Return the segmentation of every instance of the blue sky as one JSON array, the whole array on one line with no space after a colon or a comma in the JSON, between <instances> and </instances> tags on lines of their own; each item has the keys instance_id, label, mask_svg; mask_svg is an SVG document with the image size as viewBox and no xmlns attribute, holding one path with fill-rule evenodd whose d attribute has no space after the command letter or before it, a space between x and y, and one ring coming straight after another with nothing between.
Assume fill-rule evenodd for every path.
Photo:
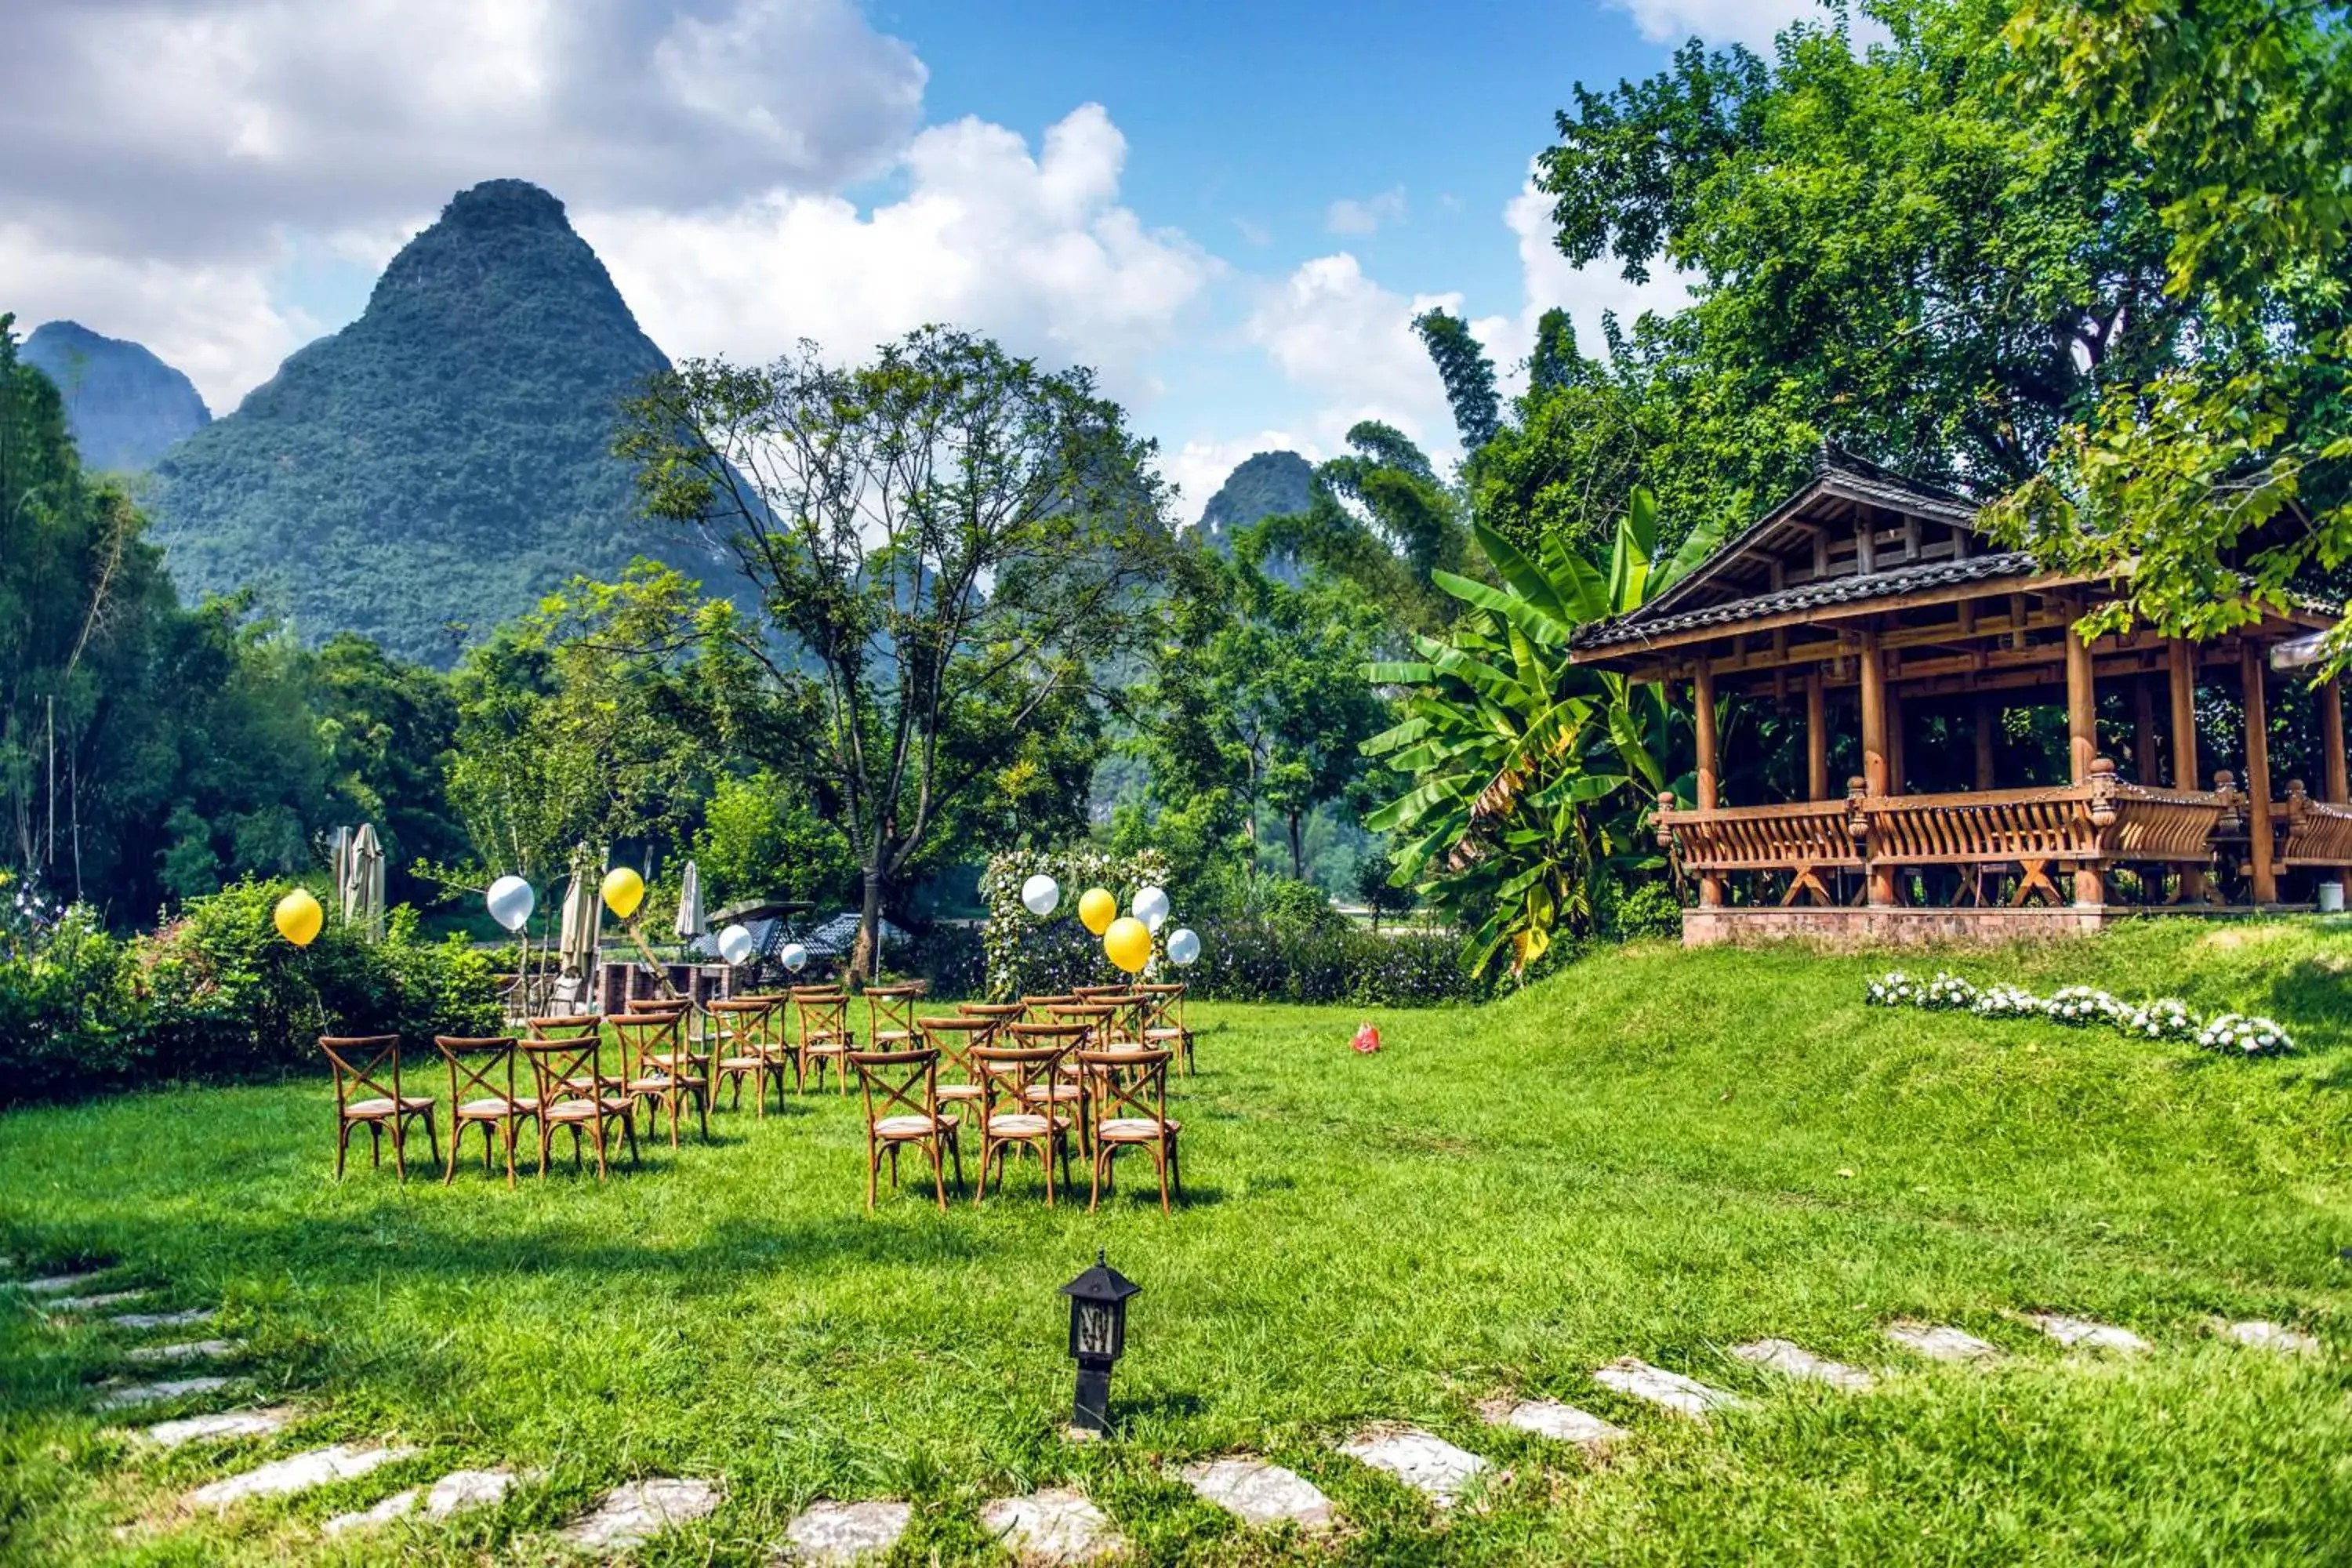
<instances>
[{"instance_id":1,"label":"blue sky","mask_svg":"<svg viewBox=\"0 0 2352 1568\"><path fill-rule=\"evenodd\" d=\"M1405 323L1433 300L1463 310L1506 364L1522 354L1535 312L1562 303L1589 325L1601 310L1673 305L1677 290L1568 269L1524 181L1572 86L1653 73L1683 36L1759 43L1813 0L1553 0L1543 3L1129 5L1031 0L352 0L319 8L274 0L16 0L15 48L0 60L0 141L45 151L0 173L0 305L27 324L59 315L148 344L191 374L217 412L232 405L297 345L352 318L383 262L459 187L503 174L536 179L562 197L651 334L670 352L764 358L805 334L845 358L926 320L955 320L1047 360L1091 363L1161 446L1192 514L1234 460L1274 444L1326 456L1358 416L1391 418L1444 455L1452 437L1438 387Z\"/></svg>"}]
</instances>

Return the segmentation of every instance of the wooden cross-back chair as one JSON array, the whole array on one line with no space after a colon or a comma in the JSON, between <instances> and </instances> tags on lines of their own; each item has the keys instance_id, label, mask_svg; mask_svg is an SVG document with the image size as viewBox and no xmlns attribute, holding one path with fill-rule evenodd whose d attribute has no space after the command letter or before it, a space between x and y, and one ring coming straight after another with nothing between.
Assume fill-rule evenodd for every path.
<instances>
[{"instance_id":1,"label":"wooden cross-back chair","mask_svg":"<svg viewBox=\"0 0 2352 1568\"><path fill-rule=\"evenodd\" d=\"M991 1019L1001 1026L1020 1020L1026 1016L1027 1008L1020 1002L1000 1003L964 1002L957 1004L957 1011L962 1015Z\"/></svg>"},{"instance_id":2,"label":"wooden cross-back chair","mask_svg":"<svg viewBox=\"0 0 2352 1568\"><path fill-rule=\"evenodd\" d=\"M1192 1035L1185 1022L1184 1005L1187 987L1183 983L1142 983L1134 988L1144 1003L1139 1039L1145 1046L1164 1046L1175 1051L1178 1062L1188 1077L1194 1069Z\"/></svg>"},{"instance_id":3,"label":"wooden cross-back chair","mask_svg":"<svg viewBox=\"0 0 2352 1568\"><path fill-rule=\"evenodd\" d=\"M1109 1002L1089 1001L1079 1004L1057 1005L1047 1009L1050 1023L1080 1026L1086 1032L1076 1042L1076 1049L1107 1049L1119 1042L1120 1008Z\"/></svg>"},{"instance_id":4,"label":"wooden cross-back chair","mask_svg":"<svg viewBox=\"0 0 2352 1568\"><path fill-rule=\"evenodd\" d=\"M894 1051L852 1051L846 1059L859 1078L866 1116L868 1175L866 1209L870 1213L875 1206L879 1166L887 1150L894 1190L898 1187L898 1152L909 1142L922 1147L932 1164L938 1202L942 1214L947 1208L942 1143L954 1165L959 1194L963 1186L960 1149L960 1117L941 1111L937 1078L939 1053L928 1047Z\"/></svg>"},{"instance_id":5,"label":"wooden cross-back chair","mask_svg":"<svg viewBox=\"0 0 2352 1568\"><path fill-rule=\"evenodd\" d=\"M1129 988L1124 983L1117 984L1076 986L1072 987L1072 993L1082 1000L1095 1002L1127 994Z\"/></svg>"},{"instance_id":6,"label":"wooden cross-back chair","mask_svg":"<svg viewBox=\"0 0 2352 1568\"><path fill-rule=\"evenodd\" d=\"M917 1037L914 1016L918 1002L928 994L929 986L926 981L917 980L866 986L863 993L868 1007L867 1047L877 1051L909 1045Z\"/></svg>"},{"instance_id":7,"label":"wooden cross-back chair","mask_svg":"<svg viewBox=\"0 0 2352 1568\"><path fill-rule=\"evenodd\" d=\"M984 1199L991 1162L1034 1147L1043 1166L1047 1205L1054 1205L1054 1164L1060 1160L1065 1185L1068 1185L1068 1133L1075 1120L1056 1105L1060 1068L1070 1048L1066 1041L1048 1045L971 1047L970 1055L990 1093L982 1100L981 1158L974 1195L975 1207ZM1013 1026L1013 1029L1055 1029L1057 1026Z\"/></svg>"},{"instance_id":8,"label":"wooden cross-back chair","mask_svg":"<svg viewBox=\"0 0 2352 1568\"><path fill-rule=\"evenodd\" d=\"M939 1084L938 1096L943 1107L961 1112L968 1109L976 1113L986 1096L986 1087L970 1055L972 1047L992 1044L999 1026L997 1019L967 1015L952 1016L920 1016L915 1020L924 1046L939 1053L941 1063L952 1065L958 1079Z\"/></svg>"},{"instance_id":9,"label":"wooden cross-back chair","mask_svg":"<svg viewBox=\"0 0 2352 1568\"><path fill-rule=\"evenodd\" d=\"M1066 994L1024 995L1021 999L1024 1017L1028 1022L1040 1023L1050 1022L1050 1010L1055 1006L1083 1005L1085 999L1073 993Z\"/></svg>"},{"instance_id":10,"label":"wooden cross-back chair","mask_svg":"<svg viewBox=\"0 0 2352 1568\"><path fill-rule=\"evenodd\" d=\"M600 1060L602 1037L573 1035L557 1038L526 1038L520 1047L530 1064L539 1110L539 1175L546 1177L554 1129L561 1126L571 1131L574 1145L575 1171L581 1168L583 1131L593 1140L599 1182L607 1177L607 1127L617 1120L624 1133L633 1166L639 1162L634 1125L634 1103L624 1078L605 1075Z\"/></svg>"},{"instance_id":11,"label":"wooden cross-back chair","mask_svg":"<svg viewBox=\"0 0 2352 1568\"><path fill-rule=\"evenodd\" d=\"M683 1110L689 1098L697 1110L704 1140L709 1141L709 1078L701 1068L700 1058L689 1050L683 1037L684 1012L667 1009L622 1014L609 1021L620 1046L626 1092L638 1101L650 1101L667 1111L673 1149L679 1145Z\"/></svg>"},{"instance_id":12,"label":"wooden cross-back chair","mask_svg":"<svg viewBox=\"0 0 2352 1568\"><path fill-rule=\"evenodd\" d=\"M440 1162L432 1097L409 1095L404 1091L399 1036L351 1037L320 1037L319 1043L332 1065L337 1108L338 1133L335 1176L339 1182L343 1171L349 1137L355 1127L365 1125L371 1131L372 1168L380 1168L383 1133L391 1131L398 1176L404 1182L404 1141L410 1121L423 1120L436 1163Z\"/></svg>"},{"instance_id":13,"label":"wooden cross-back chair","mask_svg":"<svg viewBox=\"0 0 2352 1568\"><path fill-rule=\"evenodd\" d=\"M790 992L798 1035L799 1058L803 1069L822 1086L826 1068L834 1068L840 1094L846 1095L849 1073L845 1058L856 1043L848 1020L849 997L845 990L831 986L793 987Z\"/></svg>"},{"instance_id":14,"label":"wooden cross-back chair","mask_svg":"<svg viewBox=\"0 0 2352 1568\"><path fill-rule=\"evenodd\" d=\"M1152 1152L1159 1177L1163 1212L1171 1212L1170 1192L1182 1197L1177 1141L1181 1125L1166 1115L1166 1081L1173 1051L1161 1047L1077 1052L1078 1062L1087 1083L1094 1184L1088 1210L1092 1212L1104 1187L1112 1184L1114 1156L1123 1149L1148 1148Z\"/></svg>"},{"instance_id":15,"label":"wooden cross-back chair","mask_svg":"<svg viewBox=\"0 0 2352 1568\"><path fill-rule=\"evenodd\" d=\"M781 1111L782 1105L784 1068L791 1068L796 1090L799 1085L799 1055L786 1035L782 998L764 995L717 1000L709 1005L716 1030L712 1068L714 1090L733 1084L733 1108L739 1109L744 1079L752 1079L755 1093L755 1114L763 1118L767 1087L772 1071Z\"/></svg>"},{"instance_id":16,"label":"wooden cross-back chair","mask_svg":"<svg viewBox=\"0 0 2352 1568\"><path fill-rule=\"evenodd\" d=\"M472 1037L436 1036L435 1043L446 1065L449 1075L452 1141L445 1172L445 1185L453 1182L466 1128L480 1127L486 1173L492 1170L493 1134L504 1152L509 1187L516 1184L516 1148L522 1121L537 1119L538 1097L517 1094L516 1058L520 1040L514 1037Z\"/></svg>"}]
</instances>

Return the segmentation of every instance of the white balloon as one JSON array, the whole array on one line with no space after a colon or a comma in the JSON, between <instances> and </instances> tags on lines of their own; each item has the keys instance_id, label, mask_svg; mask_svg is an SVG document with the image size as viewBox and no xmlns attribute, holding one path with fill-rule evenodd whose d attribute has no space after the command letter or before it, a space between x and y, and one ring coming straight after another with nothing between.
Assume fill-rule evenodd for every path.
<instances>
[{"instance_id":1,"label":"white balloon","mask_svg":"<svg viewBox=\"0 0 2352 1568\"><path fill-rule=\"evenodd\" d=\"M1167 955L1173 963L1179 966L1189 966L1200 957L1201 942L1196 933L1188 928L1180 928L1169 936L1166 945Z\"/></svg>"},{"instance_id":2,"label":"white balloon","mask_svg":"<svg viewBox=\"0 0 2352 1568\"><path fill-rule=\"evenodd\" d=\"M721 957L731 965L740 965L755 956L756 945L751 932L742 924L730 924L719 933L717 943Z\"/></svg>"},{"instance_id":3,"label":"white balloon","mask_svg":"<svg viewBox=\"0 0 2352 1568\"><path fill-rule=\"evenodd\" d=\"M487 890L486 904L493 919L509 931L520 931L528 921L535 907L535 898L530 884L521 877L510 874L497 878Z\"/></svg>"},{"instance_id":4,"label":"white balloon","mask_svg":"<svg viewBox=\"0 0 2352 1568\"><path fill-rule=\"evenodd\" d=\"M1021 893L1023 904L1033 915L1042 918L1051 915L1058 906L1060 892L1057 883L1051 876L1041 873L1030 877L1024 883Z\"/></svg>"},{"instance_id":5,"label":"white balloon","mask_svg":"<svg viewBox=\"0 0 2352 1568\"><path fill-rule=\"evenodd\" d=\"M808 959L807 951L801 943L786 943L778 953L779 960L789 972L797 973L804 967Z\"/></svg>"},{"instance_id":6,"label":"white balloon","mask_svg":"<svg viewBox=\"0 0 2352 1568\"><path fill-rule=\"evenodd\" d=\"M1144 923L1149 931L1156 934L1169 919L1171 909L1170 900L1164 890L1155 886L1146 886L1135 894L1131 902L1130 911L1133 917Z\"/></svg>"}]
</instances>

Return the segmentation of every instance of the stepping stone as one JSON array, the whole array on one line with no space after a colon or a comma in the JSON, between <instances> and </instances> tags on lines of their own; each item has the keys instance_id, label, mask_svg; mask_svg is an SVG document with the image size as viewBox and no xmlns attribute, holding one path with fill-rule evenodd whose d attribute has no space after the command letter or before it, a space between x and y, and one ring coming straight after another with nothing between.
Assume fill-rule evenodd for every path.
<instances>
[{"instance_id":1,"label":"stepping stone","mask_svg":"<svg viewBox=\"0 0 2352 1568\"><path fill-rule=\"evenodd\" d=\"M1883 1332L1893 1343L1930 1359L1949 1363L1972 1363L1997 1359L2000 1353L1997 1346L1953 1327L1904 1321L1887 1325Z\"/></svg>"},{"instance_id":2,"label":"stepping stone","mask_svg":"<svg viewBox=\"0 0 2352 1568\"><path fill-rule=\"evenodd\" d=\"M1121 1540L1107 1515L1075 1490L1047 1489L1025 1497L994 1500L981 1511L981 1524L1020 1561L1058 1563L1087 1563L1119 1550Z\"/></svg>"},{"instance_id":3,"label":"stepping stone","mask_svg":"<svg viewBox=\"0 0 2352 1568\"><path fill-rule=\"evenodd\" d=\"M104 1392L95 1404L99 1411L114 1411L215 1390L228 1385L235 1380L223 1376L200 1376L191 1378L111 1388Z\"/></svg>"},{"instance_id":4,"label":"stepping stone","mask_svg":"<svg viewBox=\"0 0 2352 1568\"><path fill-rule=\"evenodd\" d=\"M1481 1415L1492 1425L1504 1426L1561 1443L1574 1445L1593 1452L1632 1435L1625 1429L1574 1406L1554 1401L1522 1401L1496 1400L1481 1406Z\"/></svg>"},{"instance_id":5,"label":"stepping stone","mask_svg":"<svg viewBox=\"0 0 2352 1568\"><path fill-rule=\"evenodd\" d=\"M1231 1512L1249 1525L1262 1527L1290 1521L1309 1531L1328 1528L1334 1521L1334 1507L1318 1488L1288 1468L1253 1458L1234 1457L1192 1465L1181 1472L1182 1479L1202 1498Z\"/></svg>"},{"instance_id":6,"label":"stepping stone","mask_svg":"<svg viewBox=\"0 0 2352 1568\"><path fill-rule=\"evenodd\" d=\"M1746 1403L1730 1393L1706 1385L1687 1377L1652 1365L1634 1357L1625 1357L1595 1371L1592 1378L1604 1386L1693 1419L1703 1419L1713 1411L1738 1406Z\"/></svg>"},{"instance_id":7,"label":"stepping stone","mask_svg":"<svg viewBox=\"0 0 2352 1568\"><path fill-rule=\"evenodd\" d=\"M2043 1332L2067 1348L2084 1348L2128 1353L2146 1352L2152 1348L2146 1340L2127 1330L2090 1320L2053 1313L2032 1312L2024 1315Z\"/></svg>"},{"instance_id":8,"label":"stepping stone","mask_svg":"<svg viewBox=\"0 0 2352 1568\"><path fill-rule=\"evenodd\" d=\"M101 1278L107 1270L93 1270L44 1278L25 1282L19 1288L30 1295L52 1295L68 1292Z\"/></svg>"},{"instance_id":9,"label":"stepping stone","mask_svg":"<svg viewBox=\"0 0 2352 1568\"><path fill-rule=\"evenodd\" d=\"M295 1413L289 1406L272 1407L218 1413L168 1421L148 1427L143 1434L147 1440L167 1448L194 1441L236 1436L263 1436L281 1429L293 1419Z\"/></svg>"},{"instance_id":10,"label":"stepping stone","mask_svg":"<svg viewBox=\"0 0 2352 1568\"><path fill-rule=\"evenodd\" d=\"M166 1328L192 1326L211 1321L218 1316L217 1311L210 1309L190 1309L185 1310L167 1313L126 1313L110 1315L107 1321L120 1328L141 1331Z\"/></svg>"},{"instance_id":11,"label":"stepping stone","mask_svg":"<svg viewBox=\"0 0 2352 1568\"><path fill-rule=\"evenodd\" d=\"M705 1480L654 1478L614 1488L604 1496L595 1510L562 1531L560 1537L571 1544L614 1554L643 1543L671 1526L696 1521L709 1515L718 1507L721 1494L718 1485Z\"/></svg>"},{"instance_id":12,"label":"stepping stone","mask_svg":"<svg viewBox=\"0 0 2352 1568\"><path fill-rule=\"evenodd\" d=\"M249 1498L283 1495L362 1476L384 1465L406 1458L419 1451L414 1447L371 1444L338 1444L296 1455L199 1488L188 1494L188 1504L220 1510Z\"/></svg>"},{"instance_id":13,"label":"stepping stone","mask_svg":"<svg viewBox=\"0 0 2352 1568\"><path fill-rule=\"evenodd\" d=\"M1874 1377L1864 1370L1819 1357L1789 1341L1769 1338L1731 1348L1731 1355L1799 1380L1819 1382L1847 1392L1866 1392L1874 1385Z\"/></svg>"},{"instance_id":14,"label":"stepping stone","mask_svg":"<svg viewBox=\"0 0 2352 1568\"><path fill-rule=\"evenodd\" d=\"M1441 1508L1451 1508L1476 1476L1487 1468L1487 1461L1425 1431L1410 1429L1384 1436L1369 1431L1339 1447L1339 1452L1385 1472L1428 1497Z\"/></svg>"},{"instance_id":15,"label":"stepping stone","mask_svg":"<svg viewBox=\"0 0 2352 1568\"><path fill-rule=\"evenodd\" d=\"M2247 1321L2220 1325L2220 1331L2237 1343L2291 1355L2315 1357L2322 1354L2322 1344L2316 1337L2266 1321Z\"/></svg>"},{"instance_id":16,"label":"stepping stone","mask_svg":"<svg viewBox=\"0 0 2352 1568\"><path fill-rule=\"evenodd\" d=\"M336 1516L323 1525L324 1533L336 1536L354 1530L373 1528L419 1511L426 1520L440 1521L460 1510L498 1502L521 1478L507 1469L457 1470L441 1478L428 1489L413 1487L395 1493L369 1509Z\"/></svg>"},{"instance_id":17,"label":"stepping stone","mask_svg":"<svg viewBox=\"0 0 2352 1568\"><path fill-rule=\"evenodd\" d=\"M242 1341L215 1339L153 1346L133 1347L123 1352L128 1361L142 1363L177 1363L195 1361L229 1359L242 1354L247 1347Z\"/></svg>"},{"instance_id":18,"label":"stepping stone","mask_svg":"<svg viewBox=\"0 0 2352 1568\"><path fill-rule=\"evenodd\" d=\"M858 1502L817 1501L793 1521L786 1528L787 1548L778 1561L816 1565L820 1568L840 1568L864 1557L887 1553L902 1536L911 1518L911 1506L904 1501L870 1500Z\"/></svg>"},{"instance_id":19,"label":"stepping stone","mask_svg":"<svg viewBox=\"0 0 2352 1568\"><path fill-rule=\"evenodd\" d=\"M47 1302L46 1310L52 1311L75 1312L91 1310L141 1299L151 1292L144 1289L131 1289L88 1296L61 1297Z\"/></svg>"}]
</instances>

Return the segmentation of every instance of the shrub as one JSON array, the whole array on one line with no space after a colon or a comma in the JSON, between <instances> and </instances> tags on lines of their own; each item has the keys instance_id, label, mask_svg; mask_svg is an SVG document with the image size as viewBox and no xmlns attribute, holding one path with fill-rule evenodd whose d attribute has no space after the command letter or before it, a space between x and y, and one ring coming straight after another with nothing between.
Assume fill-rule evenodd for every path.
<instances>
[{"instance_id":1,"label":"shrub","mask_svg":"<svg viewBox=\"0 0 2352 1568\"><path fill-rule=\"evenodd\" d=\"M1611 940L1625 942L1681 935L1683 909L1672 887L1661 879L1649 879L1630 886L1615 885L1606 898L1601 921L1603 934Z\"/></svg>"},{"instance_id":2,"label":"shrub","mask_svg":"<svg viewBox=\"0 0 2352 1568\"><path fill-rule=\"evenodd\" d=\"M64 1093L80 1082L115 1082L131 1068L142 1051L138 1000L131 983L133 966L129 946L109 935L88 907L54 908L0 871L0 1103Z\"/></svg>"}]
</instances>

